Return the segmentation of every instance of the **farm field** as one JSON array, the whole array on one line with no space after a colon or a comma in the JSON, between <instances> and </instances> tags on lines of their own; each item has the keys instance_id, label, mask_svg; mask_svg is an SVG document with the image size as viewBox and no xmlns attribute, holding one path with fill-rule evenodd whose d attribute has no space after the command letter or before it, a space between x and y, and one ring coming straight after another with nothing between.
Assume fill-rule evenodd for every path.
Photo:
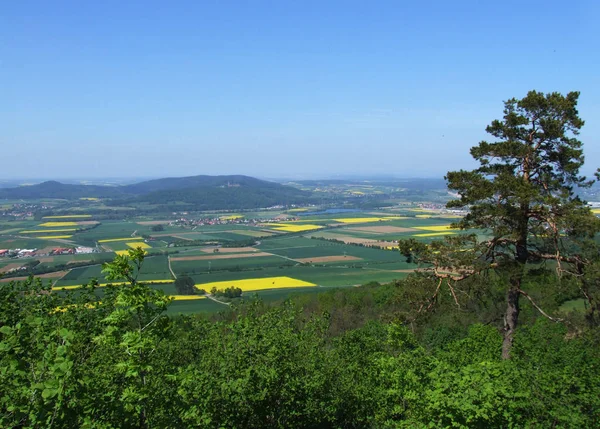
<instances>
[{"instance_id":1,"label":"farm field","mask_svg":"<svg viewBox=\"0 0 600 429\"><path fill-rule=\"evenodd\" d=\"M397 240L412 237L425 241L442 238L444 234L455 234L447 226L456 220L456 216L413 208L322 212L308 208L237 213L206 213L201 216L219 219L215 224L178 224L176 220L164 215L100 220L82 210L77 212L58 212L57 217L0 222L0 249L38 249L39 255L33 257L47 270L65 270L42 275L58 287L72 287L87 283L93 278L105 285L100 264L114 257L115 253L126 254L128 249L139 246L149 252L138 280L160 282L151 286L174 296L173 276L189 275L197 285L230 284L248 284L243 294L246 298L256 295L265 300L281 299L294 293L314 293L329 287L350 287L372 282L389 282L406 276L417 267L407 262L396 250ZM225 306L209 299L179 300L171 304L170 313L211 312L222 310ZM78 246L93 247L97 253L53 255L49 253L56 247L72 248ZM0 258L0 271L5 271L30 262L32 258ZM273 279L294 279L297 283L281 283ZM82 267L71 268L68 264L89 264Z\"/></svg>"},{"instance_id":2,"label":"farm field","mask_svg":"<svg viewBox=\"0 0 600 429\"><path fill-rule=\"evenodd\" d=\"M138 279L141 281L162 280L160 281L168 280L173 281L168 266L168 261L166 256L152 256L145 259ZM72 286L87 283L94 278L98 279L99 283L106 283L103 275L101 265L92 265L87 267L75 268L57 282L55 286Z\"/></svg>"}]
</instances>

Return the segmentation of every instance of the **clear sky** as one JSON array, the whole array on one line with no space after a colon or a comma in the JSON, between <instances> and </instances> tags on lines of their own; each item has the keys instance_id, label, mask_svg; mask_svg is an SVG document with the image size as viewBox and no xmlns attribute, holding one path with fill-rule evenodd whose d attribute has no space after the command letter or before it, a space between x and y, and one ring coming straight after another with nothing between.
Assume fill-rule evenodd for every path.
<instances>
[{"instance_id":1,"label":"clear sky","mask_svg":"<svg viewBox=\"0 0 600 429\"><path fill-rule=\"evenodd\" d=\"M579 113L587 122L581 135L587 156L586 174L600 166L600 1L567 1L364 1L303 0L251 1L31 1L4 1L0 10L0 178L27 177L180 176L202 174L247 174L262 177L328 177L338 174L392 174L400 176L441 177L447 170L473 167L468 149L486 136L484 128L493 119L502 117L502 100L524 96L531 88L545 92L581 90Z\"/></svg>"}]
</instances>

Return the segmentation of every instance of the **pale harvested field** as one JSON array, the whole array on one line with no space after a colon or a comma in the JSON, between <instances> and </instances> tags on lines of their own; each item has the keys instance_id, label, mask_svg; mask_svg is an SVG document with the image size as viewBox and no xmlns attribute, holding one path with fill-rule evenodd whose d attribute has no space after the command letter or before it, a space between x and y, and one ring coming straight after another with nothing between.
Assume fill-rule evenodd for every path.
<instances>
[{"instance_id":1,"label":"pale harvested field","mask_svg":"<svg viewBox=\"0 0 600 429\"><path fill-rule=\"evenodd\" d=\"M39 254L48 254L54 250L57 246L47 246L47 247L40 249L35 253Z\"/></svg>"},{"instance_id":2,"label":"pale harvested field","mask_svg":"<svg viewBox=\"0 0 600 429\"><path fill-rule=\"evenodd\" d=\"M219 249L219 253L234 253L253 252L257 252L257 249L256 249L252 247L240 247L224 248L222 247L217 249ZM215 248L207 247L209 248L205 248L199 249L202 251L206 253L213 253Z\"/></svg>"},{"instance_id":3,"label":"pale harvested field","mask_svg":"<svg viewBox=\"0 0 600 429\"><path fill-rule=\"evenodd\" d=\"M12 263L0 268L0 273L7 272L13 269L19 268L23 265L19 263Z\"/></svg>"},{"instance_id":4,"label":"pale harvested field","mask_svg":"<svg viewBox=\"0 0 600 429\"><path fill-rule=\"evenodd\" d=\"M58 271L60 272L55 272L38 275L34 276L37 278L48 279L59 279L61 278L69 272L67 271ZM12 281L23 281L28 279L27 275L22 277L2 278L1 277L0 282L4 282L4 283Z\"/></svg>"},{"instance_id":5,"label":"pale harvested field","mask_svg":"<svg viewBox=\"0 0 600 429\"><path fill-rule=\"evenodd\" d=\"M348 228L349 230L366 232L379 233L383 234L386 233L399 233L416 231L412 228L401 227L393 226L367 226L363 227L356 227Z\"/></svg>"},{"instance_id":6,"label":"pale harvested field","mask_svg":"<svg viewBox=\"0 0 600 429\"><path fill-rule=\"evenodd\" d=\"M333 239L340 240L346 243L357 243L359 244L374 243L377 241L371 238L365 238L355 237L339 234L329 233L325 232L318 234L311 234L311 236L320 237L328 239Z\"/></svg>"},{"instance_id":7,"label":"pale harvested field","mask_svg":"<svg viewBox=\"0 0 600 429\"><path fill-rule=\"evenodd\" d=\"M312 258L297 258L293 259L302 263L316 263L326 262L349 261L353 261L362 260L362 258L351 256L337 255L335 256L314 257Z\"/></svg>"},{"instance_id":8,"label":"pale harvested field","mask_svg":"<svg viewBox=\"0 0 600 429\"><path fill-rule=\"evenodd\" d=\"M155 220L153 221L142 221L136 222L137 224L142 225L150 226L164 224L162 225L167 224L171 222L167 220Z\"/></svg>"},{"instance_id":9,"label":"pale harvested field","mask_svg":"<svg viewBox=\"0 0 600 429\"><path fill-rule=\"evenodd\" d=\"M100 223L97 221L76 221L77 225L85 226L86 225L95 225Z\"/></svg>"},{"instance_id":10,"label":"pale harvested field","mask_svg":"<svg viewBox=\"0 0 600 429\"><path fill-rule=\"evenodd\" d=\"M44 258L40 258L39 261L41 263L47 263L55 261L53 257L46 257Z\"/></svg>"},{"instance_id":11,"label":"pale harvested field","mask_svg":"<svg viewBox=\"0 0 600 429\"><path fill-rule=\"evenodd\" d=\"M272 254L263 252L258 252L254 253L230 254L220 254L218 253L210 255L202 256L176 257L171 258L171 262L178 261L197 261L206 260L229 259L248 258L269 256L273 256Z\"/></svg>"}]
</instances>

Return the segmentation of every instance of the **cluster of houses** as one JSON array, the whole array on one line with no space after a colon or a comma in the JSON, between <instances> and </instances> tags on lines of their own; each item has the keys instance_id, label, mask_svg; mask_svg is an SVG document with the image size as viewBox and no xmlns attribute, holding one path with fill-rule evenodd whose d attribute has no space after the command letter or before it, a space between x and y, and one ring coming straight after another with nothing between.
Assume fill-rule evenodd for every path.
<instances>
[{"instance_id":1,"label":"cluster of houses","mask_svg":"<svg viewBox=\"0 0 600 429\"><path fill-rule=\"evenodd\" d=\"M10 258L19 257L17 258L26 257L31 257L36 255L36 253L37 249L33 248L35 249L0 249L0 257L12 257Z\"/></svg>"},{"instance_id":2,"label":"cluster of houses","mask_svg":"<svg viewBox=\"0 0 600 429\"><path fill-rule=\"evenodd\" d=\"M90 247L58 247L48 251L44 251L44 253L40 253L37 248L31 249L0 249L0 257L17 258L21 258L39 256L65 255L84 254L96 253L100 250Z\"/></svg>"},{"instance_id":3,"label":"cluster of houses","mask_svg":"<svg viewBox=\"0 0 600 429\"><path fill-rule=\"evenodd\" d=\"M229 220L226 215L221 218L209 218L191 219L182 217L168 223L171 226L192 226L190 227L198 226L221 225L252 225L264 222L264 220L258 219L234 218L229 218Z\"/></svg>"},{"instance_id":4,"label":"cluster of houses","mask_svg":"<svg viewBox=\"0 0 600 429\"><path fill-rule=\"evenodd\" d=\"M0 216L4 216L13 217L16 219L24 219L33 217L37 211L48 209L49 207L45 205L33 204L26 204L16 203L18 204L13 204L11 208L0 210Z\"/></svg>"}]
</instances>

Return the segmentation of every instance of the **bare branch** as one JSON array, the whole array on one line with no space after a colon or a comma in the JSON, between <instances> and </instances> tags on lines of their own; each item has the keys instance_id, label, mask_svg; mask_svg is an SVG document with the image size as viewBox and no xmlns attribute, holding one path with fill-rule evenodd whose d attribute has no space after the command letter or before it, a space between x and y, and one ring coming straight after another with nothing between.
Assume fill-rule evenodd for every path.
<instances>
[{"instance_id":1,"label":"bare branch","mask_svg":"<svg viewBox=\"0 0 600 429\"><path fill-rule=\"evenodd\" d=\"M448 280L447 283L453 297L456 305L457 305L458 308L460 308L460 304L459 303L454 289L452 285L450 280Z\"/></svg>"},{"instance_id":2,"label":"bare branch","mask_svg":"<svg viewBox=\"0 0 600 429\"><path fill-rule=\"evenodd\" d=\"M520 289L519 288L519 293L527 298L536 309L543 315L549 319L555 322L561 322L565 319L554 318L543 311L533 300L527 293Z\"/></svg>"},{"instance_id":3,"label":"bare branch","mask_svg":"<svg viewBox=\"0 0 600 429\"><path fill-rule=\"evenodd\" d=\"M433 305L436 299L440 289L443 279L440 278L436 289L434 294L430 299L430 303L426 310L427 311L429 311ZM421 309L420 307L419 312L421 311L422 307L421 305Z\"/></svg>"}]
</instances>

